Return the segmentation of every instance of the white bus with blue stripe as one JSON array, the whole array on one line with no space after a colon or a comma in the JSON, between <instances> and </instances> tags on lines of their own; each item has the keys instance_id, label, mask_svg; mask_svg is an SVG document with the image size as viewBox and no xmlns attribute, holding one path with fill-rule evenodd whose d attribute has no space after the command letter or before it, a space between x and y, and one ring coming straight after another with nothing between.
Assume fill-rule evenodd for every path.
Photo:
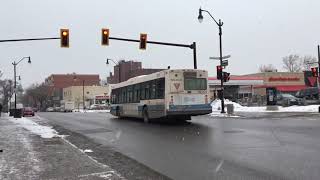
<instances>
[{"instance_id":1,"label":"white bus with blue stripe","mask_svg":"<svg viewBox=\"0 0 320 180\"><path fill-rule=\"evenodd\" d=\"M152 119L166 119L191 120L191 116L208 114L212 112L212 108L208 100L208 96L209 90L207 81L208 77L207 71L203 70L188 69L172 70L168 69L155 73L132 78L127 81L111 85L111 109L110 113L115 116L122 117L128 117L143 118L145 122L147 122Z\"/></svg>"}]
</instances>

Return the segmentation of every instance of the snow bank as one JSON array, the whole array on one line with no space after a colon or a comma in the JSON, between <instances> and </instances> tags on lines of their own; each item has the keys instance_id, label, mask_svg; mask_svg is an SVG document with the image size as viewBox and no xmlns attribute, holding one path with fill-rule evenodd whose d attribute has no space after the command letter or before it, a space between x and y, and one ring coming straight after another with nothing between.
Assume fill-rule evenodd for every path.
<instances>
[{"instance_id":1,"label":"snow bank","mask_svg":"<svg viewBox=\"0 0 320 180\"><path fill-rule=\"evenodd\" d=\"M85 153L90 153L94 152L90 149L86 149L82 151Z\"/></svg>"},{"instance_id":2,"label":"snow bank","mask_svg":"<svg viewBox=\"0 0 320 180\"><path fill-rule=\"evenodd\" d=\"M226 99L225 102L225 108L227 104L233 104L235 113L236 112L318 112L319 105L300 106L296 106L284 107L279 106L279 110L277 111L268 111L266 110L266 106L256 107L252 107L242 106L239 104ZM216 115L218 113L215 113L221 111L221 100L216 100L211 103L213 113L212 114L212 115Z\"/></svg>"},{"instance_id":3,"label":"snow bank","mask_svg":"<svg viewBox=\"0 0 320 180\"><path fill-rule=\"evenodd\" d=\"M86 113L110 113L110 110L84 110L80 109L79 111L76 109L77 110L73 110L73 112Z\"/></svg>"},{"instance_id":4,"label":"snow bank","mask_svg":"<svg viewBox=\"0 0 320 180\"><path fill-rule=\"evenodd\" d=\"M58 133L51 127L39 125L39 124L27 118L22 117L22 118L17 119L11 118L9 118L10 121L26 129L31 132L40 136L43 138L48 138L59 137Z\"/></svg>"}]
</instances>

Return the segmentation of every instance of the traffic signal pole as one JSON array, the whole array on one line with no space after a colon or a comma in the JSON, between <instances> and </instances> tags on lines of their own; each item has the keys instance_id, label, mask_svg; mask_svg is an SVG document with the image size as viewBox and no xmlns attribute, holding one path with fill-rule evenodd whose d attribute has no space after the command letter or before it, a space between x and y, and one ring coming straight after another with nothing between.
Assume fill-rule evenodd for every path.
<instances>
[{"instance_id":1,"label":"traffic signal pole","mask_svg":"<svg viewBox=\"0 0 320 180\"><path fill-rule=\"evenodd\" d=\"M14 39L0 40L0 42L10 42L25 41L34 41L49 40L53 40L60 39L60 37L54 37L50 38L50 37L48 38L36 38L22 39Z\"/></svg>"},{"instance_id":2,"label":"traffic signal pole","mask_svg":"<svg viewBox=\"0 0 320 180\"><path fill-rule=\"evenodd\" d=\"M318 77L320 77L320 45L318 45Z\"/></svg>"},{"instance_id":3,"label":"traffic signal pole","mask_svg":"<svg viewBox=\"0 0 320 180\"><path fill-rule=\"evenodd\" d=\"M218 22L219 30L219 38L220 54L220 65L222 68L222 59L223 61L222 54L222 30L223 22L221 22L220 18L219 20L219 24ZM225 113L224 95L224 85L223 87L224 78L221 78L221 113Z\"/></svg>"},{"instance_id":4,"label":"traffic signal pole","mask_svg":"<svg viewBox=\"0 0 320 180\"><path fill-rule=\"evenodd\" d=\"M166 42L152 41L147 41L148 44L153 44L169 46L182 47L193 49L193 57L194 65L194 69L197 69L197 65L196 48L196 42L194 42L190 45L185 44L171 43ZM139 44L140 40L133 39L121 38L113 37L109 37L109 39L121 41L134 42L138 42Z\"/></svg>"},{"instance_id":5,"label":"traffic signal pole","mask_svg":"<svg viewBox=\"0 0 320 180\"><path fill-rule=\"evenodd\" d=\"M319 95L320 91L319 93L320 85L320 45L318 45L318 78L317 76L318 84L318 93L319 91L318 96L319 102L320 100L320 93ZM319 113L320 111L320 105L319 107Z\"/></svg>"}]
</instances>

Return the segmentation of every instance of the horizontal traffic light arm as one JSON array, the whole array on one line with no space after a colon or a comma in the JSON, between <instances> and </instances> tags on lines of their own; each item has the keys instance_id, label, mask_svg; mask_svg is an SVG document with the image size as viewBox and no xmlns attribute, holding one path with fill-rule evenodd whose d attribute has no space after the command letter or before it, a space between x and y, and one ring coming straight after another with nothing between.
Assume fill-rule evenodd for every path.
<instances>
[{"instance_id":1,"label":"horizontal traffic light arm","mask_svg":"<svg viewBox=\"0 0 320 180\"><path fill-rule=\"evenodd\" d=\"M36 38L22 39L12 39L4 40L0 40L0 42L10 42L25 41L33 41L48 40L56 40L61 38L59 37L54 37L50 38Z\"/></svg>"},{"instance_id":2,"label":"horizontal traffic light arm","mask_svg":"<svg viewBox=\"0 0 320 180\"><path fill-rule=\"evenodd\" d=\"M194 48L193 44L189 45L183 44L171 43L165 42L151 41L147 41L147 43L152 44L164 45L169 46L184 47L185 47L189 48L194 49ZM119 38L113 37L109 37L109 39L123 41L134 42L138 42L139 44L140 40L133 39Z\"/></svg>"}]
</instances>

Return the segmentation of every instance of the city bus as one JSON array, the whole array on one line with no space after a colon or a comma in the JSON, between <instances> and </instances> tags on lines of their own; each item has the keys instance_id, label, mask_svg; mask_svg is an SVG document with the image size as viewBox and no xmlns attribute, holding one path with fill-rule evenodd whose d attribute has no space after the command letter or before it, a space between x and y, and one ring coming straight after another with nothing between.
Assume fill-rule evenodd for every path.
<instances>
[{"instance_id":1,"label":"city bus","mask_svg":"<svg viewBox=\"0 0 320 180\"><path fill-rule=\"evenodd\" d=\"M124 82L111 85L111 106L110 113L115 116L120 117L128 117L143 118L144 122L148 122L153 119L166 119L187 120L191 120L191 116L204 115L212 112L212 108L208 100L208 96L209 90L207 81L208 77L208 73L204 70L188 69L182 69L172 70L168 69L148 75L144 75L132 78Z\"/></svg>"}]
</instances>

